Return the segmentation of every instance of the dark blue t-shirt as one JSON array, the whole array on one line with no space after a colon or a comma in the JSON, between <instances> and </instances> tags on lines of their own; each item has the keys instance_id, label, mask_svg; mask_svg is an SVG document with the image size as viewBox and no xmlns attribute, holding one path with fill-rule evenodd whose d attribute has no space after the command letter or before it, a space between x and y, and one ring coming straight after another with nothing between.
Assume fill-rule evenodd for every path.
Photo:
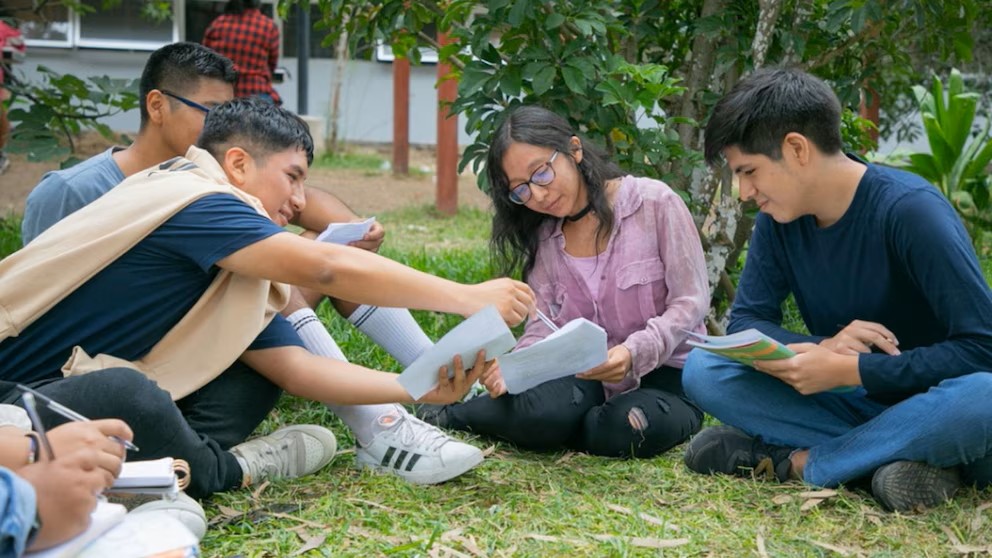
<instances>
[{"instance_id":1,"label":"dark blue t-shirt","mask_svg":"<svg viewBox=\"0 0 992 558\"><path fill-rule=\"evenodd\" d=\"M859 357L859 370L864 387L877 400L895 401L937 385L942 380L979 371L992 371L992 295L981 271L969 237L953 208L932 185L912 173L869 164L848 210L836 223L820 229L811 215L781 225L763 213L757 219L727 331L734 332L753 327L784 342L818 342L833 335L856 318L882 324L896 335L902 355L864 354ZM781 329L781 304L791 292L812 338Z\"/></svg>"},{"instance_id":2,"label":"dark blue t-shirt","mask_svg":"<svg viewBox=\"0 0 992 558\"><path fill-rule=\"evenodd\" d=\"M103 353L128 360L140 359L184 316L205 291L219 271L215 263L241 249L284 230L240 200L228 194L216 194L199 199L177 213L134 247L90 279L15 337L0 342L0 380L30 382L61 375L60 369L69 357L74 346L79 345L91 356ZM291 345L302 346L301 340L287 321L278 315L248 348L259 349Z\"/></svg>"}]
</instances>

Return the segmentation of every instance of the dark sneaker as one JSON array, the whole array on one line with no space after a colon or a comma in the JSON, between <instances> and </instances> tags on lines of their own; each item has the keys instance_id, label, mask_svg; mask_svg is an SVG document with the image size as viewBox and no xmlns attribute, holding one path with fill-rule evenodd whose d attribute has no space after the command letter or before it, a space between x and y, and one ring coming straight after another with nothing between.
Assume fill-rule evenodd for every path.
<instances>
[{"instance_id":1,"label":"dark sneaker","mask_svg":"<svg viewBox=\"0 0 992 558\"><path fill-rule=\"evenodd\" d=\"M909 512L935 507L949 501L962 485L960 474L957 468L942 469L921 462L897 461L878 468L872 478L872 492L876 499L889 511Z\"/></svg>"},{"instance_id":2,"label":"dark sneaker","mask_svg":"<svg viewBox=\"0 0 992 558\"><path fill-rule=\"evenodd\" d=\"M415 417L431 425L441 428L448 428L447 405L429 404L414 404L413 413Z\"/></svg>"},{"instance_id":3,"label":"dark sneaker","mask_svg":"<svg viewBox=\"0 0 992 558\"><path fill-rule=\"evenodd\" d=\"M759 437L752 437L740 430L730 426L722 425L708 428L692 438L687 448L684 460L687 467L692 471L703 474L712 474L716 473L773 480L784 482L790 479L791 462L789 458L793 448L765 444Z\"/></svg>"}]
</instances>

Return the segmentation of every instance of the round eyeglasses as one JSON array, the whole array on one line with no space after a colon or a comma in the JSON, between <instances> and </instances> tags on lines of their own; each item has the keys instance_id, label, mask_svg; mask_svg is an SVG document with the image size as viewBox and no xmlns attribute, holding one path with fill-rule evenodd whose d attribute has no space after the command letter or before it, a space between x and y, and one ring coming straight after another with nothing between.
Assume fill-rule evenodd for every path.
<instances>
[{"instance_id":1,"label":"round eyeglasses","mask_svg":"<svg viewBox=\"0 0 992 558\"><path fill-rule=\"evenodd\" d=\"M553 167L553 163L560 151L555 150L548 161L535 170L531 175L528 181L511 188L508 193L510 201L521 206L529 201L532 195L531 186L537 186L546 187L555 179L556 175Z\"/></svg>"}]
</instances>

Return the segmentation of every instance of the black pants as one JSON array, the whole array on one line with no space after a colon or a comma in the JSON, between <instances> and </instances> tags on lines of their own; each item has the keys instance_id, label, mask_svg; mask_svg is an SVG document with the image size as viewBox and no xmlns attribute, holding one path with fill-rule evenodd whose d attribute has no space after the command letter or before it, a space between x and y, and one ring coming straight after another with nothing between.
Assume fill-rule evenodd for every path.
<instances>
[{"instance_id":1,"label":"black pants","mask_svg":"<svg viewBox=\"0 0 992 558\"><path fill-rule=\"evenodd\" d=\"M228 448L245 440L261 422L278 401L282 390L242 363L235 363L218 378L179 401L173 402L169 394L139 372L126 368L114 368L62 379L39 381L29 386L91 419L117 418L127 422L134 432L134 442L141 449L137 453L129 452L128 459L139 460L173 457L187 460L193 474L187 492L194 497L200 498L239 486L242 480L242 470ZM39 414L47 429L68 422L65 418L40 405ZM17 402L19 394L10 382L0 382L0 397L6 402Z\"/></svg>"},{"instance_id":2,"label":"black pants","mask_svg":"<svg viewBox=\"0 0 992 558\"><path fill-rule=\"evenodd\" d=\"M703 413L684 398L681 385L681 369L663 366L644 376L639 389L619 395L607 401L600 382L579 379L572 376L544 383L521 394L507 394L495 399L484 395L447 407L447 426L504 439L522 448L537 451L553 451L566 448L608 457L653 457L681 443L700 429Z\"/></svg>"}]
</instances>

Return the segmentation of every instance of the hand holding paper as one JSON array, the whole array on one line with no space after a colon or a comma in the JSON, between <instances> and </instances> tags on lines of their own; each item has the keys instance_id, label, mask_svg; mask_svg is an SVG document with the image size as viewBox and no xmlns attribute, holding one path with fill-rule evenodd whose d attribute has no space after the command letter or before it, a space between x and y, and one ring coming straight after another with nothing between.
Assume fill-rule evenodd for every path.
<instances>
[{"instance_id":1,"label":"hand holding paper","mask_svg":"<svg viewBox=\"0 0 992 558\"><path fill-rule=\"evenodd\" d=\"M374 216L360 222L348 223L331 223L316 239L317 241L341 244L348 244L352 242L360 241L371 228L375 222Z\"/></svg>"}]
</instances>

